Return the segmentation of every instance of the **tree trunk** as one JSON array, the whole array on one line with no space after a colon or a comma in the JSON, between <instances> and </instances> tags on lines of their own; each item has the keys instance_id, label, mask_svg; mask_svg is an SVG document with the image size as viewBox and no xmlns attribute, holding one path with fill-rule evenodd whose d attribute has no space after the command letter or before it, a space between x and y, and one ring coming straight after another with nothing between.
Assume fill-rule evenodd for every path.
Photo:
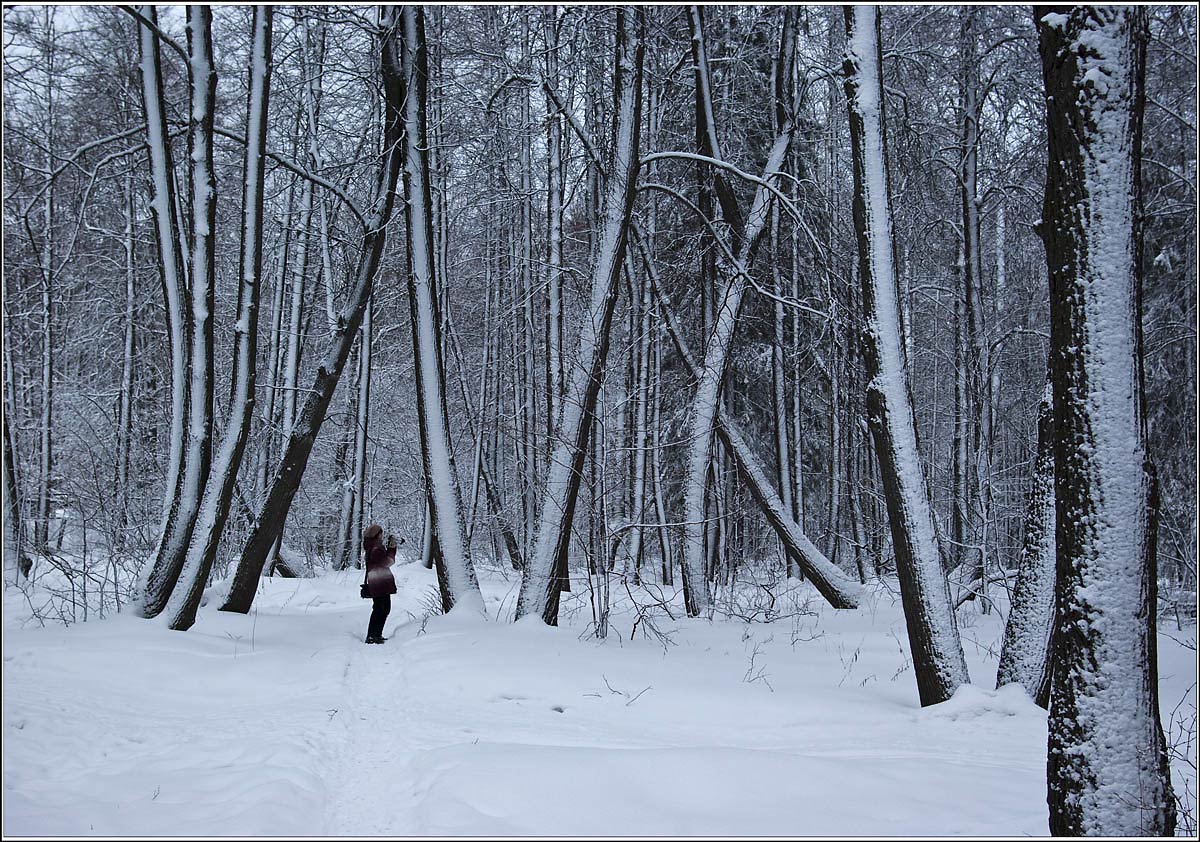
<instances>
[{"instance_id":1,"label":"tree trunk","mask_svg":"<svg viewBox=\"0 0 1200 842\"><path fill-rule=\"evenodd\" d=\"M483 612L483 604L473 565L464 539L465 531L449 434L438 308L438 280L435 274L433 225L427 135L427 97L428 71L423 12L417 7L402 7L400 18L403 35L401 58L402 109L404 125L404 183L409 295L417 388L417 406L425 474L429 483L433 537L437 545L444 611L448 611L461 604L465 610Z\"/></svg>"},{"instance_id":2,"label":"tree trunk","mask_svg":"<svg viewBox=\"0 0 1200 842\"><path fill-rule=\"evenodd\" d=\"M1176 816L1159 710L1156 652L1156 508L1153 467L1147 455L1141 316L1142 267L1141 144L1148 17L1145 8L1042 7L1035 11L1045 85L1049 150L1042 227L1050 280L1051 322L1050 367L1054 401L1057 576L1055 646L1049 722L1048 769L1049 828L1053 835L1170 836L1175 830Z\"/></svg>"},{"instance_id":3,"label":"tree trunk","mask_svg":"<svg viewBox=\"0 0 1200 842\"><path fill-rule=\"evenodd\" d=\"M50 180L43 197L43 241L40 255L42 338L41 407L37 509L34 526L34 544L40 551L48 550L49 524L52 517L54 369L54 224L55 196L54 181ZM47 40L44 53L46 62L44 93L46 102L45 149L45 167L48 172L54 169L55 133L55 101L53 83L55 71L55 10L51 7L44 7L43 17Z\"/></svg>"},{"instance_id":4,"label":"tree trunk","mask_svg":"<svg viewBox=\"0 0 1200 842\"><path fill-rule=\"evenodd\" d=\"M247 114L247 143L244 161L240 267L234 353L232 395L227 421L200 506L187 555L176 587L164 609L170 629L186 630L194 624L196 612L223 534L254 411L257 364L257 331L262 252L264 176L271 60L272 6L255 7L253 15Z\"/></svg>"},{"instance_id":5,"label":"tree trunk","mask_svg":"<svg viewBox=\"0 0 1200 842\"><path fill-rule=\"evenodd\" d=\"M1037 452L1033 467L1025 523L1024 538L1008 621L1005 630L997 677L997 687L1010 683L1020 683L1040 707L1048 708L1050 695L1052 631L1054 620L1056 550L1055 546L1054 443L1052 388L1048 381L1039 407Z\"/></svg>"},{"instance_id":6,"label":"tree trunk","mask_svg":"<svg viewBox=\"0 0 1200 842\"><path fill-rule=\"evenodd\" d=\"M552 98L547 93L547 225L546 400L545 408L547 453L551 448L551 437L564 385L564 371L562 341L563 317L562 289L563 257L564 180L563 173L563 116L558 113ZM546 80L557 91L559 71L558 6L543 7L546 50Z\"/></svg>"},{"instance_id":7,"label":"tree trunk","mask_svg":"<svg viewBox=\"0 0 1200 842\"><path fill-rule=\"evenodd\" d=\"M639 157L645 17L641 7L631 14L619 7L617 16L613 143L604 189L604 201L592 275L591 303L579 336L577 358L572 368L569 386L559 411L533 551L524 569L516 617L537 616L550 625L557 625L560 581L566 572L573 517L609 345L611 324L625 255L629 222L634 200Z\"/></svg>"},{"instance_id":8,"label":"tree trunk","mask_svg":"<svg viewBox=\"0 0 1200 842\"><path fill-rule=\"evenodd\" d=\"M864 319L863 348L867 380L866 405L884 487L913 665L922 706L948 700L959 686L969 680L948 585L942 567L925 476L919 452L907 362L902 335L888 181L879 14L877 7L855 6L844 9L848 46L845 64L845 83L852 142L854 189L854 221L858 244L858 270L862 287Z\"/></svg>"},{"instance_id":9,"label":"tree trunk","mask_svg":"<svg viewBox=\"0 0 1200 842\"><path fill-rule=\"evenodd\" d=\"M135 253L134 224L135 218L133 177L131 173L126 177L124 188L126 226L124 234L125 268L125 320L123 344L121 383L117 422L116 487L119 498L114 551L119 554L124 552L129 521L129 500L132 490L129 483L134 372L135 312Z\"/></svg>"},{"instance_id":10,"label":"tree trunk","mask_svg":"<svg viewBox=\"0 0 1200 842\"><path fill-rule=\"evenodd\" d=\"M211 378L205 384L205 337L194 337L197 328L194 295L200 293L202 310L209 301L204 289L210 279L212 238L200 237L189 256L180 215L172 157L166 129L166 111L157 36L147 26L139 26L142 86L150 153L152 192L151 208L154 216L172 362L172 408L171 439L164 493L163 521L154 557L142 569L130 610L143 617L155 617L162 611L176 584L191 534L207 468L208 457L204 431L211 430L211 402L206 414L204 397ZM206 25L210 18L205 10L189 8L188 45L192 99L190 104L189 149L208 165L198 176L191 171L202 165L189 154L189 182L198 195L193 196L193 229L197 229L197 215L210 224L209 211L215 211L215 197L211 195L211 100L209 82L215 87L215 74L211 72L211 36ZM142 7L141 14L154 24L158 20L153 7ZM204 275L194 279L198 259ZM201 358L194 359L199 347Z\"/></svg>"},{"instance_id":11,"label":"tree trunk","mask_svg":"<svg viewBox=\"0 0 1200 842\"><path fill-rule=\"evenodd\" d=\"M3 476L4 564L14 570L14 582L24 576L28 576L30 570L23 554L23 535L19 489L14 448L9 425L9 413L5 412L0 420L3 425Z\"/></svg>"},{"instance_id":12,"label":"tree trunk","mask_svg":"<svg viewBox=\"0 0 1200 842\"><path fill-rule=\"evenodd\" d=\"M742 219L733 196L723 200L722 176L717 176L716 186L723 213L735 232L732 266L728 258L718 261L719 272L726 280L714 324L709 332L697 386L689 414L687 471L684 498L684 555L682 566L685 608L689 616L698 616L706 611L710 602L705 573L705 526L707 522L705 495L716 416L720 405L720 393L733 336L748 280L748 270L758 242L768 225L772 194L761 183L756 189L750 211L743 224L733 225ZM770 151L763 173L763 182L768 182L779 173L792 139L793 125L789 116ZM704 124L698 128L698 135L706 139L700 148L711 157L717 157L712 101L709 96L696 111ZM703 34L697 9L693 6L693 51L699 88L706 91L707 64L703 48ZM794 36L794 13L789 11L781 44L786 48Z\"/></svg>"}]
</instances>

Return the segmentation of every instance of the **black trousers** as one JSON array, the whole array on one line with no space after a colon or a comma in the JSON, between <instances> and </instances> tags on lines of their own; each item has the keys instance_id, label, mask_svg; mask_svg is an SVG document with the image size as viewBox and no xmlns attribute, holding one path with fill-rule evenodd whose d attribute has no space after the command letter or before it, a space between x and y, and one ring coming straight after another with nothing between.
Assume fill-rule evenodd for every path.
<instances>
[{"instance_id":1,"label":"black trousers","mask_svg":"<svg viewBox=\"0 0 1200 842\"><path fill-rule=\"evenodd\" d=\"M390 612L391 594L385 594L373 597L373 606L369 622L367 634L369 638L382 637L385 622Z\"/></svg>"}]
</instances>

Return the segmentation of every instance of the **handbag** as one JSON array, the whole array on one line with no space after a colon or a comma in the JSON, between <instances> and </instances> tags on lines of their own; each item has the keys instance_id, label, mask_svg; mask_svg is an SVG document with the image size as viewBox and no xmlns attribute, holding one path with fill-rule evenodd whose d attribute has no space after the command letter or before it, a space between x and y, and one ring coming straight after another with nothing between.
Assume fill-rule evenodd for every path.
<instances>
[{"instance_id":1,"label":"handbag","mask_svg":"<svg viewBox=\"0 0 1200 842\"><path fill-rule=\"evenodd\" d=\"M360 596L365 599L370 599L371 596L368 584L365 582L360 585Z\"/></svg>"}]
</instances>

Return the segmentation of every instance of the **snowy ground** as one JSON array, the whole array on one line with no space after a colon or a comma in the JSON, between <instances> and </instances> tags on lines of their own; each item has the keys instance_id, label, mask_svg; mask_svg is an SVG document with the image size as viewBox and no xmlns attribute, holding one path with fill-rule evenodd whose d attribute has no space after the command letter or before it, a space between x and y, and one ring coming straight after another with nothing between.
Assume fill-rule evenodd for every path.
<instances>
[{"instance_id":1,"label":"snowy ground","mask_svg":"<svg viewBox=\"0 0 1200 842\"><path fill-rule=\"evenodd\" d=\"M669 639L630 633L635 617L624 597L605 643L590 637L587 593L573 595L559 630L443 616L424 618L434 585L432 573L412 563L395 568L400 587L382 647L362 644L370 604L358 599L357 571L303 580L267 580L250 616L228 615L207 607L187 634L126 617L42 629L28 622L28 603L13 590L5 591L3 657L3 831L5 835L285 835L530 834L1045 835L1045 714L1018 691L992 692L1001 619L967 608L961 616L966 653L975 683L941 706L919 708L898 599L879 586L859 612L833 612L806 585L778 598L774 622L671 620L658 611L654 627ZM1164 725L1179 701L1194 707L1196 676L1193 627L1177 633L1171 625L1160 647ZM510 619L518 582L498 571L482 572L490 615Z\"/></svg>"}]
</instances>

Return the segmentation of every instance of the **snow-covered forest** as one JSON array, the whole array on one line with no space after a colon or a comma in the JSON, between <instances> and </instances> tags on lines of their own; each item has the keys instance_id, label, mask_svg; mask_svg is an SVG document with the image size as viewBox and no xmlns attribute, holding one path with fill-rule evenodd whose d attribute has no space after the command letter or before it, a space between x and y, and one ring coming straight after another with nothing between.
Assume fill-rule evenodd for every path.
<instances>
[{"instance_id":1,"label":"snow-covered forest","mask_svg":"<svg viewBox=\"0 0 1200 842\"><path fill-rule=\"evenodd\" d=\"M1197 20L1194 6L12 6L3 8L3 832L7 835L1194 835L1197 831L1197 251Z\"/></svg>"}]
</instances>

